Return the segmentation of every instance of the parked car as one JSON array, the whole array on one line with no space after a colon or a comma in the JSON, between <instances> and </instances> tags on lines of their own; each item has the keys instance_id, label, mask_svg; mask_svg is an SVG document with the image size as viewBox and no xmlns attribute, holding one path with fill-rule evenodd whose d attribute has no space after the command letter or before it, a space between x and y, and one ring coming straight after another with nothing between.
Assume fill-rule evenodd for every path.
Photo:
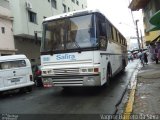
<instances>
[{"instance_id":1,"label":"parked car","mask_svg":"<svg viewBox=\"0 0 160 120\"><path fill-rule=\"evenodd\" d=\"M33 76L35 84L37 87L42 87L43 85L42 79L41 76L41 66L39 65L33 65L32 68Z\"/></svg>"},{"instance_id":2,"label":"parked car","mask_svg":"<svg viewBox=\"0 0 160 120\"><path fill-rule=\"evenodd\" d=\"M31 64L28 58L24 55L9 55L7 56L0 56L0 92L10 91L12 90L19 89L21 92L30 91L28 92L32 91L32 86L34 85L32 73L31 66Z\"/></svg>"}]
</instances>

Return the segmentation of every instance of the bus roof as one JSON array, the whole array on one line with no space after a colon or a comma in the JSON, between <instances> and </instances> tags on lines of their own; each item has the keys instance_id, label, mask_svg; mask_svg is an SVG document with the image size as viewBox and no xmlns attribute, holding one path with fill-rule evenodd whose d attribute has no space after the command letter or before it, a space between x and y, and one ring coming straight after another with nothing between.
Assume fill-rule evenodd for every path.
<instances>
[{"instance_id":1,"label":"bus roof","mask_svg":"<svg viewBox=\"0 0 160 120\"><path fill-rule=\"evenodd\" d=\"M19 59L24 59L28 58L24 55L9 55L5 56L0 56L0 61L7 61Z\"/></svg>"},{"instance_id":2,"label":"bus roof","mask_svg":"<svg viewBox=\"0 0 160 120\"><path fill-rule=\"evenodd\" d=\"M76 15L86 14L91 13L98 12L102 14L98 9L90 10L92 9L82 9L84 10L79 10L70 12L57 15L56 15L49 17L45 18L44 21L44 22L47 21L53 20L65 17L70 17Z\"/></svg>"}]
</instances>

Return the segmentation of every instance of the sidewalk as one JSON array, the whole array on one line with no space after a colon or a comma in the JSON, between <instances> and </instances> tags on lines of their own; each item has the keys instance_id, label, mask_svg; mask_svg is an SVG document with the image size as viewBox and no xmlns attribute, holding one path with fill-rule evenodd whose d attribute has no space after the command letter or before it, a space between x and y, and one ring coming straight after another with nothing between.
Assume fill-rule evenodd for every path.
<instances>
[{"instance_id":1,"label":"sidewalk","mask_svg":"<svg viewBox=\"0 0 160 120\"><path fill-rule=\"evenodd\" d=\"M157 64L154 62L150 62L149 64L144 66L145 67L140 68L140 70L137 75L137 83L134 100L132 115L137 114L150 115L160 114L160 62L159 64ZM160 119L160 115L159 116L158 120ZM153 116L149 116L151 117Z\"/></svg>"}]
</instances>

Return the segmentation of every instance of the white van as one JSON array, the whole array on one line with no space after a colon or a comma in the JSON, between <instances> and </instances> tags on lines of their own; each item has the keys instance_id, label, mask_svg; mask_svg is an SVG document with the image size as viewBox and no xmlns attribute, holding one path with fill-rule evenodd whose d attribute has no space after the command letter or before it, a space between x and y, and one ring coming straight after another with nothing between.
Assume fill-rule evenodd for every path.
<instances>
[{"instance_id":1,"label":"white van","mask_svg":"<svg viewBox=\"0 0 160 120\"><path fill-rule=\"evenodd\" d=\"M34 85L32 73L31 66L31 64L29 60L25 55L11 55L7 56L0 56L0 92L5 91L16 89L20 89L20 91L25 91L23 90L32 91L32 86Z\"/></svg>"}]
</instances>

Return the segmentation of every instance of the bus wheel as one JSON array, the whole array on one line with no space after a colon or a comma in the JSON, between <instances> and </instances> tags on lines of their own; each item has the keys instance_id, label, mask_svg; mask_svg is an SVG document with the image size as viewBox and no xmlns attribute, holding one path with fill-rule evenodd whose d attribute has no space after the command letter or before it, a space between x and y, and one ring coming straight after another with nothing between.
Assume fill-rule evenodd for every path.
<instances>
[{"instance_id":1,"label":"bus wheel","mask_svg":"<svg viewBox=\"0 0 160 120\"><path fill-rule=\"evenodd\" d=\"M124 59L122 62L122 68L121 72L124 72L125 71L126 63Z\"/></svg>"},{"instance_id":2,"label":"bus wheel","mask_svg":"<svg viewBox=\"0 0 160 120\"><path fill-rule=\"evenodd\" d=\"M66 91L70 91L71 87L65 86L63 86L63 90Z\"/></svg>"},{"instance_id":3,"label":"bus wheel","mask_svg":"<svg viewBox=\"0 0 160 120\"><path fill-rule=\"evenodd\" d=\"M109 86L111 81L112 73L111 67L109 67L107 68L106 79L107 80L106 83L104 85L105 87Z\"/></svg>"}]
</instances>

